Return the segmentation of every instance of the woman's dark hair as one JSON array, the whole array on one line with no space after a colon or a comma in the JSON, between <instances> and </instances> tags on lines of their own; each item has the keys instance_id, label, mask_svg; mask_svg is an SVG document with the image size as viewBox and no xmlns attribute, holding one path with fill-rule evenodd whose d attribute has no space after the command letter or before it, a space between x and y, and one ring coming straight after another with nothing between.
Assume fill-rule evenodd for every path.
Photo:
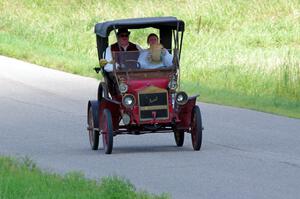
<instances>
[{"instance_id":1,"label":"woman's dark hair","mask_svg":"<svg viewBox=\"0 0 300 199\"><path fill-rule=\"evenodd\" d=\"M148 35L147 40L148 45L149 43L149 38L152 36L156 37L158 41L158 35L154 33L152 33Z\"/></svg>"}]
</instances>

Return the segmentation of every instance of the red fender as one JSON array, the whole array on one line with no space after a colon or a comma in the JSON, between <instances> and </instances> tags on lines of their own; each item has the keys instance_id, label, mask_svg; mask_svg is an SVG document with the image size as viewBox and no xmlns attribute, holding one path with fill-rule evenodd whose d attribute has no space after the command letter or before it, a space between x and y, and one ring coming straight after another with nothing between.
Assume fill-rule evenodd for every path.
<instances>
[{"instance_id":1,"label":"red fender","mask_svg":"<svg viewBox=\"0 0 300 199\"><path fill-rule=\"evenodd\" d=\"M189 97L187 103L183 105L177 105L177 110L176 110L178 117L180 121L177 125L177 128L180 129L189 129L191 122L192 111L194 107L196 104L196 100L199 95L197 95L195 96Z\"/></svg>"},{"instance_id":2,"label":"red fender","mask_svg":"<svg viewBox=\"0 0 300 199\"><path fill-rule=\"evenodd\" d=\"M118 130L119 129L120 111L119 112L121 104L121 103L117 101L106 98L104 98L100 101L99 108L99 125L101 129L102 127L101 119L102 117L103 111L104 109L108 109L111 113L112 117L113 127L114 130Z\"/></svg>"}]
</instances>

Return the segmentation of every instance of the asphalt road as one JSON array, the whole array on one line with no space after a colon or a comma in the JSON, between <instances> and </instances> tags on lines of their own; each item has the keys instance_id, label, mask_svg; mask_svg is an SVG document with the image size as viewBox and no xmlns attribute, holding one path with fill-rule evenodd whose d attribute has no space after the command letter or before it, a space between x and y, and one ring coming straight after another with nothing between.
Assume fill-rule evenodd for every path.
<instances>
[{"instance_id":1,"label":"asphalt road","mask_svg":"<svg viewBox=\"0 0 300 199\"><path fill-rule=\"evenodd\" d=\"M34 160L39 166L50 171L61 173L72 171L82 171L87 177L99 179L104 176L113 175L123 176L128 179L139 189L146 190L153 193L169 192L173 198L199 198L204 199L235 198L239 199L250 198L294 199L300 197L300 120L283 117L249 110L203 103L199 104L202 112L203 122L205 128L202 149L198 153L192 150L190 136L186 136L185 145L181 148L177 148L172 134L123 135L115 137L113 155L104 155L102 150L92 151L89 146L88 137L86 129L86 107L88 99L95 99L98 81L90 78L82 77L41 67L12 59L0 56L0 155L27 156Z\"/></svg>"}]
</instances>

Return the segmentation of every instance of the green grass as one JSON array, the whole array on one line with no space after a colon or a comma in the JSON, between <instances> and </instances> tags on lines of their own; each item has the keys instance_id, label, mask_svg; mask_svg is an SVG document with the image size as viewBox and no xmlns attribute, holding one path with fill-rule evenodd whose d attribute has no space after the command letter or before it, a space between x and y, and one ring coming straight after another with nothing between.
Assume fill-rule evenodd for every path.
<instances>
[{"instance_id":1,"label":"green grass","mask_svg":"<svg viewBox=\"0 0 300 199\"><path fill-rule=\"evenodd\" d=\"M56 174L51 174L40 170L30 159L26 158L17 161L17 160L5 157L0 157L0 199L29 199L39 198L48 199L68 199L72 198L102 199L117 199L121 198L126 199L140 199L169 198L169 196L165 194L157 196L141 191L136 191L135 187L127 180L119 177L110 177L102 178L100 182L93 180L88 180L80 173L73 172L63 176Z\"/></svg>"},{"instance_id":2,"label":"green grass","mask_svg":"<svg viewBox=\"0 0 300 199\"><path fill-rule=\"evenodd\" d=\"M95 1L66 0L62 1L25 0L21 1L3 0L0 3L0 54L11 56L49 67L74 73L99 78L92 69L97 63L95 36L93 30L95 23L103 21L124 18L158 16L176 16L186 22L186 29L183 47L181 65L181 75L184 88L191 94L195 92L202 94L200 99L209 102L238 106L300 118L300 0L207 0L199 1L195 0L139 1L132 0L124 1L119 0ZM153 30L131 32L131 40L146 47L146 34Z\"/></svg>"}]
</instances>

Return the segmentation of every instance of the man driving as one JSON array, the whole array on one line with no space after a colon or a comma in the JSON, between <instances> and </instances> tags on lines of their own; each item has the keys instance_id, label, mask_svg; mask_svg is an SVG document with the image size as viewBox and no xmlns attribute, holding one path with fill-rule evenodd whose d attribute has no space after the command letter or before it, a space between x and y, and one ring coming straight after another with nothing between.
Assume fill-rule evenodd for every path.
<instances>
[{"instance_id":1,"label":"man driving","mask_svg":"<svg viewBox=\"0 0 300 199\"><path fill-rule=\"evenodd\" d=\"M117 42L113 44L106 48L105 56L105 60L100 60L100 65L103 66L105 71L109 72L113 71L113 66L112 62L115 61L119 62L118 61L118 57L117 56L118 52L124 51L122 52L133 51L138 52L142 50L142 48L138 45L131 42L129 42L129 38L130 32L125 28L119 28L117 34Z\"/></svg>"}]
</instances>

